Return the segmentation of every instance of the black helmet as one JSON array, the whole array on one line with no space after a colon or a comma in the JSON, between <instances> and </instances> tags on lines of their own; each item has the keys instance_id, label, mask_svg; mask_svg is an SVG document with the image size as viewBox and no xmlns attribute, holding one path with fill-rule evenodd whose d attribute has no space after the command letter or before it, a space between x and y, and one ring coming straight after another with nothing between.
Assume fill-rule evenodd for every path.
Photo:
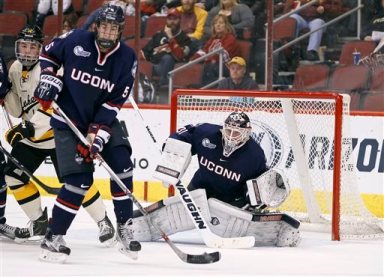
<instances>
[{"instance_id":1,"label":"black helmet","mask_svg":"<svg viewBox=\"0 0 384 277\"><path fill-rule=\"evenodd\" d=\"M222 132L223 136L223 155L226 157L230 156L233 152L241 147L249 140L251 131L251 125L249 117L243 112L232 112L225 120Z\"/></svg>"},{"instance_id":2,"label":"black helmet","mask_svg":"<svg viewBox=\"0 0 384 277\"><path fill-rule=\"evenodd\" d=\"M250 128L251 126L249 117L243 112L233 112L226 118L225 123L227 125L243 128Z\"/></svg>"},{"instance_id":3,"label":"black helmet","mask_svg":"<svg viewBox=\"0 0 384 277\"><path fill-rule=\"evenodd\" d=\"M20 31L17 37L17 39L21 39L25 40L36 41L40 42L42 45L44 38L44 36L40 28L36 25L27 25Z\"/></svg>"},{"instance_id":4,"label":"black helmet","mask_svg":"<svg viewBox=\"0 0 384 277\"><path fill-rule=\"evenodd\" d=\"M97 29L96 40L99 46L106 49L113 48L117 43L120 39L122 32L124 28L125 21L124 12L120 6L109 4L105 4L101 9L97 17L96 21ZM112 40L113 39L100 38L99 27L102 22L111 23L119 26L119 30L117 38Z\"/></svg>"},{"instance_id":5,"label":"black helmet","mask_svg":"<svg viewBox=\"0 0 384 277\"><path fill-rule=\"evenodd\" d=\"M19 33L16 40L15 45L15 52L17 60L24 66L30 67L38 62L39 56L43 41L44 37L42 32L40 28L36 25L28 25L22 29Z\"/></svg>"}]
</instances>

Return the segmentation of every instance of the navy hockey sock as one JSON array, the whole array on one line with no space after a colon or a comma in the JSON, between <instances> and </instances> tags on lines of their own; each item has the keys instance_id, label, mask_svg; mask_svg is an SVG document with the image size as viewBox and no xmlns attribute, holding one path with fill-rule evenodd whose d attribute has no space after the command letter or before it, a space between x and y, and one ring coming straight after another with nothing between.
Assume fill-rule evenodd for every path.
<instances>
[{"instance_id":1,"label":"navy hockey sock","mask_svg":"<svg viewBox=\"0 0 384 277\"><path fill-rule=\"evenodd\" d=\"M4 216L5 214L6 203L7 195L7 186L4 181L1 183L0 184L0 224L4 224L6 220Z\"/></svg>"},{"instance_id":2,"label":"navy hockey sock","mask_svg":"<svg viewBox=\"0 0 384 277\"><path fill-rule=\"evenodd\" d=\"M88 189L91 185L93 181L92 173L84 173L80 174L74 174L66 176L63 178L65 182L58 195L56 199L52 212L51 229L54 235L55 234L65 235L73 220L77 212L80 207L86 193Z\"/></svg>"},{"instance_id":3,"label":"navy hockey sock","mask_svg":"<svg viewBox=\"0 0 384 277\"><path fill-rule=\"evenodd\" d=\"M122 181L127 188L132 192L133 184L133 165L130 159L130 154L131 154L126 146L117 146L103 156L110 166ZM112 180L110 185L112 197L116 219L118 223L125 223L128 219L132 218L133 212L133 206L132 202L126 193L124 193L117 183Z\"/></svg>"}]
</instances>

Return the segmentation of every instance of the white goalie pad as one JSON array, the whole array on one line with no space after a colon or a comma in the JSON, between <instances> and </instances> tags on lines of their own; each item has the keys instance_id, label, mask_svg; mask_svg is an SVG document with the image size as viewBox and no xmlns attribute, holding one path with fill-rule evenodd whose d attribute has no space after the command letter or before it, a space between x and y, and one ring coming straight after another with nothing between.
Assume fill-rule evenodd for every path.
<instances>
[{"instance_id":1,"label":"white goalie pad","mask_svg":"<svg viewBox=\"0 0 384 277\"><path fill-rule=\"evenodd\" d=\"M283 203L290 193L290 188L287 180L283 173L278 171L274 169L270 169L270 170L262 174L258 178L249 180L246 182L247 186L249 199L252 206L256 206L277 207Z\"/></svg>"},{"instance_id":2,"label":"white goalie pad","mask_svg":"<svg viewBox=\"0 0 384 277\"><path fill-rule=\"evenodd\" d=\"M158 225L167 235L170 235L179 232L195 229L195 226L178 196L174 196L155 203L145 208L149 213L154 223ZM134 238L139 241L154 241L160 239L161 236L139 211L135 211L133 221ZM207 222L210 220L210 216L206 194L204 189L199 189L190 192L191 197L193 198L201 214Z\"/></svg>"},{"instance_id":3,"label":"white goalie pad","mask_svg":"<svg viewBox=\"0 0 384 277\"><path fill-rule=\"evenodd\" d=\"M279 213L266 213L254 214L248 211L246 211L211 197L208 201L209 208L211 216L210 227L211 231L219 236L228 238L235 237L254 236L255 240L255 246L265 246L292 247L297 245L300 241L299 222L285 214Z\"/></svg>"},{"instance_id":4,"label":"white goalie pad","mask_svg":"<svg viewBox=\"0 0 384 277\"><path fill-rule=\"evenodd\" d=\"M169 184L176 184L180 180L189 164L191 160L191 144L178 140L169 137L166 141L159 164L156 167L154 172L153 177L162 181Z\"/></svg>"}]
</instances>

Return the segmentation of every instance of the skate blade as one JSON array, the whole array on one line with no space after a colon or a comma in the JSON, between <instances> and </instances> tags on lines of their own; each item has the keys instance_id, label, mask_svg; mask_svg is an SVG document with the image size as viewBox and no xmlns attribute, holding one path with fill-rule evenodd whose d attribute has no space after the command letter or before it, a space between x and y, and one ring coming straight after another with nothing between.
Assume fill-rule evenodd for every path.
<instances>
[{"instance_id":1,"label":"skate blade","mask_svg":"<svg viewBox=\"0 0 384 277\"><path fill-rule=\"evenodd\" d=\"M68 255L63 253L55 253L44 249L43 248L39 257L40 260L45 262L54 263L65 263L66 259L67 259Z\"/></svg>"},{"instance_id":2,"label":"skate blade","mask_svg":"<svg viewBox=\"0 0 384 277\"><path fill-rule=\"evenodd\" d=\"M117 242L116 238L114 236L113 238L103 241L105 242L100 242L100 243L103 247L110 248L115 246Z\"/></svg>"},{"instance_id":3,"label":"skate blade","mask_svg":"<svg viewBox=\"0 0 384 277\"><path fill-rule=\"evenodd\" d=\"M119 245L119 251L123 254L127 256L133 260L138 260L138 251L132 251L126 250L123 246Z\"/></svg>"}]
</instances>

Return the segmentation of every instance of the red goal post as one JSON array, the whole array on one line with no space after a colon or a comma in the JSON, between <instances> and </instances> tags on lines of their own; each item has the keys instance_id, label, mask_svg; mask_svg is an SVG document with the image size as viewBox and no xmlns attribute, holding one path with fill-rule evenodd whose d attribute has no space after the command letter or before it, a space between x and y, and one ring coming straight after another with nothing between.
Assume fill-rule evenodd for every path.
<instances>
[{"instance_id":1,"label":"red goal post","mask_svg":"<svg viewBox=\"0 0 384 277\"><path fill-rule=\"evenodd\" d=\"M305 222L310 222L317 226L323 226L330 225L333 240L340 240L341 235L344 238L361 237L376 235L371 233L382 233L382 228L369 227L363 232L356 230L354 226L362 224L362 217L367 217L367 212L359 194L356 183L349 188L354 173L350 163L346 163L352 156L351 139L346 135L348 130L347 125L343 120L349 116L349 97L338 93L316 92L273 92L206 90L176 90L172 96L171 103L171 133L187 124L206 123L213 123L221 125L229 112L241 110L247 113L250 117L253 128L253 138L260 142L266 154L269 165L284 170L291 185L293 185L291 201L287 200L287 211L291 212ZM185 178L190 179L197 168L197 160L195 164ZM328 156L328 165L325 165L325 156ZM267 135L271 136L269 141L265 142ZM367 225L376 224L375 219ZM311 137L310 144L305 139Z\"/></svg>"}]
</instances>

